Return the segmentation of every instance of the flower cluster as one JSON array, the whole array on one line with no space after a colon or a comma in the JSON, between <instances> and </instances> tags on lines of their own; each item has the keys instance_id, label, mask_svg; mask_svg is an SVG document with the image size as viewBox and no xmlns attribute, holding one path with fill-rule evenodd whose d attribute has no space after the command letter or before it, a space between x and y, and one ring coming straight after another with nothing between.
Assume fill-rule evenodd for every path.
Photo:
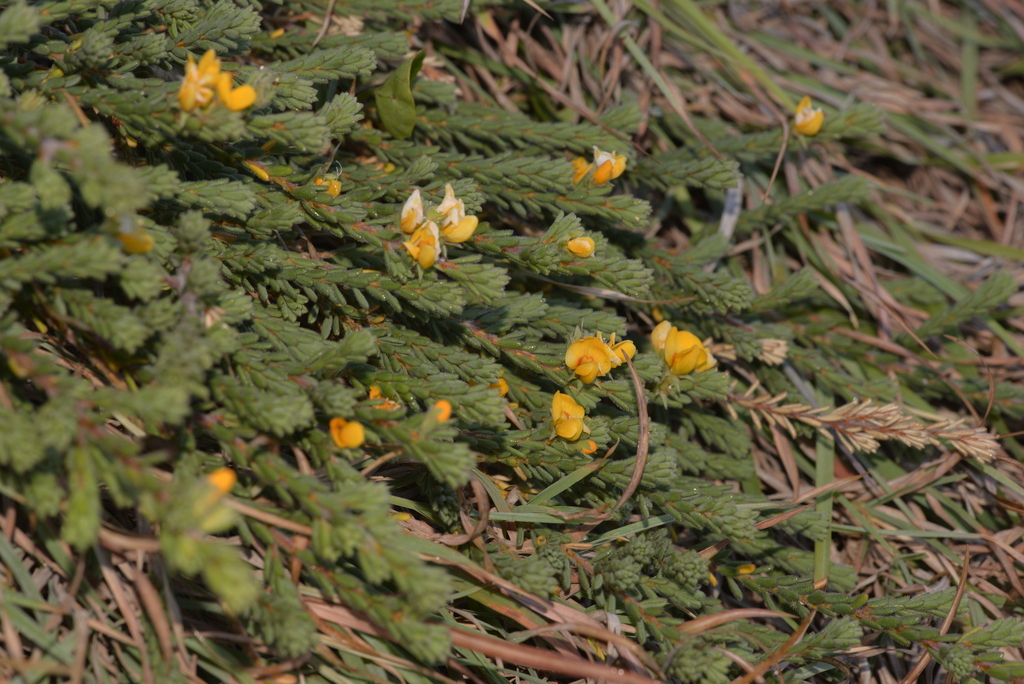
<instances>
[{"instance_id":1,"label":"flower cluster","mask_svg":"<svg viewBox=\"0 0 1024 684\"><path fill-rule=\"evenodd\" d=\"M819 132L823 124L824 114L820 108L811 108L811 97L805 96L800 102L797 107L795 115L795 127L798 133L807 136L814 136Z\"/></svg>"},{"instance_id":2,"label":"flower cluster","mask_svg":"<svg viewBox=\"0 0 1024 684\"><path fill-rule=\"evenodd\" d=\"M435 263L440 253L442 234L446 243L461 243L467 241L473 234L479 223L477 216L467 215L463 200L456 198L451 183L445 186L445 197L437 208L425 209L419 189L414 190L404 205L400 217L399 227L402 232L410 235L409 240L403 242L403 246L422 268L428 268Z\"/></svg>"},{"instance_id":3,"label":"flower cluster","mask_svg":"<svg viewBox=\"0 0 1024 684\"><path fill-rule=\"evenodd\" d=\"M599 185L621 176L626 167L626 157L613 152L605 152L594 146L594 161L590 163L580 156L573 160L574 173L573 180L574 184L579 184L591 171L594 183Z\"/></svg>"},{"instance_id":4,"label":"flower cluster","mask_svg":"<svg viewBox=\"0 0 1024 684\"><path fill-rule=\"evenodd\" d=\"M653 347L662 354L672 373L678 375L705 371L715 367L718 362L695 335L685 330L680 330L673 326L667 321L661 321L650 334Z\"/></svg>"},{"instance_id":5,"label":"flower cluster","mask_svg":"<svg viewBox=\"0 0 1024 684\"><path fill-rule=\"evenodd\" d=\"M591 384L597 377L606 375L611 369L625 363L627 358L632 359L637 351L633 342L627 340L616 343L614 332L606 343L599 333L596 337L586 337L572 343L566 351L565 360L567 367L575 372L585 384Z\"/></svg>"},{"instance_id":6,"label":"flower cluster","mask_svg":"<svg viewBox=\"0 0 1024 684\"><path fill-rule=\"evenodd\" d=\"M193 56L189 53L184 76L178 94L178 101L183 111L190 112L196 108L210 105L214 100L214 96L232 111L240 111L252 105L256 99L256 92L250 84L234 88L231 73L221 72L221 63L214 50L210 48L197 64Z\"/></svg>"}]
</instances>

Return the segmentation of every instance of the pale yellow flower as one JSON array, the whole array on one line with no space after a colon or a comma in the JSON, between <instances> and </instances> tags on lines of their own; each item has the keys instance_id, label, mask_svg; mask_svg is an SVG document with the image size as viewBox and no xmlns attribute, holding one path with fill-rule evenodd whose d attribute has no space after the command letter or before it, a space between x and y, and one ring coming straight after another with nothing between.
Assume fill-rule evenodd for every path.
<instances>
[{"instance_id":1,"label":"pale yellow flower","mask_svg":"<svg viewBox=\"0 0 1024 684\"><path fill-rule=\"evenodd\" d=\"M415 189L405 203L402 210L400 218L400 228L403 233L409 234L414 232L424 221L425 217L423 204L419 188Z\"/></svg>"}]
</instances>

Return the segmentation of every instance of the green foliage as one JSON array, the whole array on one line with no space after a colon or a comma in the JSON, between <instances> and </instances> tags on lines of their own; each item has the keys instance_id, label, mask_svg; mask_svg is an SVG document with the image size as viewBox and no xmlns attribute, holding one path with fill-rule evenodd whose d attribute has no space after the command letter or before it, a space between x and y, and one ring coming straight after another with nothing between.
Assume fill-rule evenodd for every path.
<instances>
[{"instance_id":1,"label":"green foliage","mask_svg":"<svg viewBox=\"0 0 1024 684\"><path fill-rule=\"evenodd\" d=\"M736 399L755 385L797 397L893 400L904 393L938 405L964 397L984 407L989 384L968 373L935 384L929 367L893 380L874 346L829 331L847 322L820 291L825 269L797 229L810 215L823 235L835 228L835 206L865 204L870 185L857 175L752 202L734 227L741 240L791 240L800 263L772 255L766 278L749 278L726 233L700 229L698 214L722 205L722 192L771 173L782 131L731 132L719 121L697 122L724 157L718 160L675 115L624 104L604 109L596 124L534 103L519 111L461 99L422 50L407 60L406 22L458 18L461 2L348 3L345 12L366 12L369 29L357 36L328 35L316 48L307 29L264 34L259 4L200 0L69 1L7 4L0 14L0 475L5 658L34 682L75 670L80 681L268 680L298 672L309 681L414 682L540 676L510 659L502 672L448 631L474 622L482 632L568 648L546 625L557 614L601 643L595 615L617 634L619 645L600 654L618 668L628 637L652 675L695 684L727 683L740 673L729 653L757 663L786 641L780 623L746 620L693 634L686 625L747 601L817 619L788 660L803 665L839 656L873 630L897 645L925 644L953 677L1017 676L1014 664L986 665L995 650L1021 643L1021 622L1011 618L943 637L929 624L950 610L952 592L855 600L853 569L837 565L815 586L813 548L834 533L828 512L809 510L763 525L786 506L758 490L766 451L781 452L779 438ZM930 309L918 337L948 334L1005 303L1017 288L1012 275L1001 271L949 306L925 277L884 284L893 298ZM401 211L414 190L436 208L449 186L479 225L467 241L445 243L431 267L413 260ZM254 88L255 104L236 112L217 99L186 112L177 98L186 63L215 49L234 85ZM676 376L647 336L661 319L717 344L718 367ZM636 355L587 385L566 366L569 345L595 335L634 342ZM878 108L862 104L829 113L821 141L876 135L883 126ZM574 181L574 157L593 158L594 147L626 157L626 172L608 182ZM585 435L566 440L551 409L554 392L565 392L584 409ZM694 241L684 248L655 233L677 199ZM1006 420L1022 419L1020 388L999 384L993 411ZM814 431L805 422L792 429L793 467L808 470L803 451ZM829 281L864 320L872 310L841 277ZM633 135L663 131L658 151L634 150ZM319 3L298 2L283 10L321 13ZM339 436L353 422L363 427L361 441ZM791 348L774 360L765 348L783 341ZM15 631L33 656L13 652Z\"/></svg>"}]
</instances>

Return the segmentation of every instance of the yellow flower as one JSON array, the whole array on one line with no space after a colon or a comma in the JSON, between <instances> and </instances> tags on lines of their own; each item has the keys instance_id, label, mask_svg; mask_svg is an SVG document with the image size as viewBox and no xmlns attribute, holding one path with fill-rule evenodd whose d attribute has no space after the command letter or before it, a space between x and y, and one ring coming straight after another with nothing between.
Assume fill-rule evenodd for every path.
<instances>
[{"instance_id":1,"label":"yellow flower","mask_svg":"<svg viewBox=\"0 0 1024 684\"><path fill-rule=\"evenodd\" d=\"M795 127L798 133L807 136L814 136L819 132L823 124L824 114L820 108L811 108L811 97L805 96L800 102L797 107L795 117Z\"/></svg>"},{"instance_id":2,"label":"yellow flower","mask_svg":"<svg viewBox=\"0 0 1024 684\"><path fill-rule=\"evenodd\" d=\"M256 91L251 85L243 85L233 89L233 80L230 73L223 72L219 74L217 82L217 91L219 99L232 111L240 111L249 107L256 101Z\"/></svg>"},{"instance_id":3,"label":"yellow flower","mask_svg":"<svg viewBox=\"0 0 1024 684\"><path fill-rule=\"evenodd\" d=\"M672 373L679 375L695 372L702 372L714 367L717 363L716 359L711 355L696 336L687 331L681 331L666 322L658 325L652 333L652 345L661 352Z\"/></svg>"},{"instance_id":4,"label":"yellow flower","mask_svg":"<svg viewBox=\"0 0 1024 684\"><path fill-rule=\"evenodd\" d=\"M365 441L365 428L361 423L354 421L347 421L344 419L337 417L330 420L329 427L332 438L337 447L342 449L351 448L356 448L363 445Z\"/></svg>"},{"instance_id":5,"label":"yellow flower","mask_svg":"<svg viewBox=\"0 0 1024 684\"><path fill-rule=\"evenodd\" d=\"M582 449L582 453L587 454L591 454L595 452L598 448L596 442L592 440L588 440L586 447Z\"/></svg>"},{"instance_id":6,"label":"yellow flower","mask_svg":"<svg viewBox=\"0 0 1024 684\"><path fill-rule=\"evenodd\" d=\"M509 390L508 382L504 380L504 378L499 377L498 381L488 386L489 389L499 389L499 397L505 397Z\"/></svg>"},{"instance_id":7,"label":"yellow flower","mask_svg":"<svg viewBox=\"0 0 1024 684\"><path fill-rule=\"evenodd\" d=\"M578 404L569 396L557 391L553 397L551 408L551 414L557 435L570 441L576 441L585 431L588 435L590 431L584 423L582 419L585 414L584 408Z\"/></svg>"},{"instance_id":8,"label":"yellow flower","mask_svg":"<svg viewBox=\"0 0 1024 684\"><path fill-rule=\"evenodd\" d=\"M599 335L595 337L587 337L572 343L566 351L565 360L566 366L575 372L585 384L591 384L597 377L605 375L613 368L619 365L624 361Z\"/></svg>"},{"instance_id":9,"label":"yellow flower","mask_svg":"<svg viewBox=\"0 0 1024 684\"><path fill-rule=\"evenodd\" d=\"M440 239L437 224L431 221L417 229L410 237L409 241L403 242L404 247L422 268L430 268L436 261L440 249L439 245Z\"/></svg>"},{"instance_id":10,"label":"yellow flower","mask_svg":"<svg viewBox=\"0 0 1024 684\"><path fill-rule=\"evenodd\" d=\"M667 321L663 320L652 330L651 337L652 346L659 352L664 349L666 340L669 333L674 327Z\"/></svg>"},{"instance_id":11,"label":"yellow flower","mask_svg":"<svg viewBox=\"0 0 1024 684\"><path fill-rule=\"evenodd\" d=\"M222 495L229 493L233 487L237 480L237 475L231 468L223 467L207 475L208 482L213 485L218 492Z\"/></svg>"},{"instance_id":12,"label":"yellow flower","mask_svg":"<svg viewBox=\"0 0 1024 684\"><path fill-rule=\"evenodd\" d=\"M628 339L618 343L615 342L615 335L613 332L610 337L608 345L618 358L620 363L626 363L627 357L631 359L635 356L636 352L635 344Z\"/></svg>"},{"instance_id":13,"label":"yellow flower","mask_svg":"<svg viewBox=\"0 0 1024 684\"><path fill-rule=\"evenodd\" d=\"M342 190L342 186L341 182L335 179L331 179L325 180L321 178L317 178L314 183L316 185L326 185L326 193L334 197L338 196Z\"/></svg>"},{"instance_id":14,"label":"yellow flower","mask_svg":"<svg viewBox=\"0 0 1024 684\"><path fill-rule=\"evenodd\" d=\"M269 34L269 38L274 39L279 38L284 35L285 31L284 27L280 27Z\"/></svg>"},{"instance_id":15,"label":"yellow flower","mask_svg":"<svg viewBox=\"0 0 1024 684\"><path fill-rule=\"evenodd\" d=\"M442 221L442 225L446 225L456 223L466 215L464 202L455 196L452 185L449 182L445 187L445 196L441 203L437 208L437 212L446 218Z\"/></svg>"},{"instance_id":16,"label":"yellow flower","mask_svg":"<svg viewBox=\"0 0 1024 684\"><path fill-rule=\"evenodd\" d=\"M184 111L189 112L199 106L204 106L212 102L220 71L220 62L214 50L210 49L204 55L197 65L192 54L188 54L184 77L178 93L179 104Z\"/></svg>"},{"instance_id":17,"label":"yellow flower","mask_svg":"<svg viewBox=\"0 0 1024 684\"><path fill-rule=\"evenodd\" d=\"M438 420L442 422L449 420L451 418L452 410L452 405L448 400L442 399L435 403L432 408L438 412Z\"/></svg>"},{"instance_id":18,"label":"yellow flower","mask_svg":"<svg viewBox=\"0 0 1024 684\"><path fill-rule=\"evenodd\" d=\"M576 157L572 163L574 168L573 183L578 185L590 171L593 165L585 160L583 157Z\"/></svg>"},{"instance_id":19,"label":"yellow flower","mask_svg":"<svg viewBox=\"0 0 1024 684\"><path fill-rule=\"evenodd\" d=\"M474 233L479 223L477 216L465 216L459 220L456 224L449 223L441 229L441 233L445 236L446 241L452 243L461 243L467 241Z\"/></svg>"},{"instance_id":20,"label":"yellow flower","mask_svg":"<svg viewBox=\"0 0 1024 684\"><path fill-rule=\"evenodd\" d=\"M424 222L424 209L419 188L415 189L403 206L400 218L400 228L402 232L407 234L412 233Z\"/></svg>"},{"instance_id":21,"label":"yellow flower","mask_svg":"<svg viewBox=\"0 0 1024 684\"><path fill-rule=\"evenodd\" d=\"M594 146L594 167L596 167L593 176L595 184L603 184L622 175L626 166L626 157L613 152L605 152Z\"/></svg>"},{"instance_id":22,"label":"yellow flower","mask_svg":"<svg viewBox=\"0 0 1024 684\"><path fill-rule=\"evenodd\" d=\"M448 243L462 243L469 239L473 234L479 223L477 217L466 215L464 202L456 197L451 184L446 184L444 198L436 210L440 217L440 230Z\"/></svg>"},{"instance_id":23,"label":"yellow flower","mask_svg":"<svg viewBox=\"0 0 1024 684\"><path fill-rule=\"evenodd\" d=\"M139 229L131 232L120 232L116 235L122 244L124 251L129 254L139 254L148 252L154 247L154 239L142 229Z\"/></svg>"},{"instance_id":24,"label":"yellow flower","mask_svg":"<svg viewBox=\"0 0 1024 684\"><path fill-rule=\"evenodd\" d=\"M379 387L375 385L369 387L368 399L372 400L383 399L382 403L380 404L379 408L386 410L392 410L400 408L400 404L397 402L389 398L383 398Z\"/></svg>"},{"instance_id":25,"label":"yellow flower","mask_svg":"<svg viewBox=\"0 0 1024 684\"><path fill-rule=\"evenodd\" d=\"M585 258L591 256L594 252L595 248L595 244L594 240L588 237L579 237L569 241L566 245L567 249L575 255L581 258Z\"/></svg>"}]
</instances>

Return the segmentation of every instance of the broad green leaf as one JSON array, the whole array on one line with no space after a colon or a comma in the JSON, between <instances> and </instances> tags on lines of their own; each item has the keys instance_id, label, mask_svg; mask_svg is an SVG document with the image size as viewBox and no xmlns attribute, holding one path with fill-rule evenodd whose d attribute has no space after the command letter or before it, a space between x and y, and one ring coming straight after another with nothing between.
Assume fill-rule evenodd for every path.
<instances>
[{"instance_id":1,"label":"broad green leaf","mask_svg":"<svg viewBox=\"0 0 1024 684\"><path fill-rule=\"evenodd\" d=\"M411 84L421 67L426 53L420 51L394 71L374 93L379 116L384 126L391 135L400 140L406 139L412 134L415 124L415 104L411 89Z\"/></svg>"}]
</instances>

